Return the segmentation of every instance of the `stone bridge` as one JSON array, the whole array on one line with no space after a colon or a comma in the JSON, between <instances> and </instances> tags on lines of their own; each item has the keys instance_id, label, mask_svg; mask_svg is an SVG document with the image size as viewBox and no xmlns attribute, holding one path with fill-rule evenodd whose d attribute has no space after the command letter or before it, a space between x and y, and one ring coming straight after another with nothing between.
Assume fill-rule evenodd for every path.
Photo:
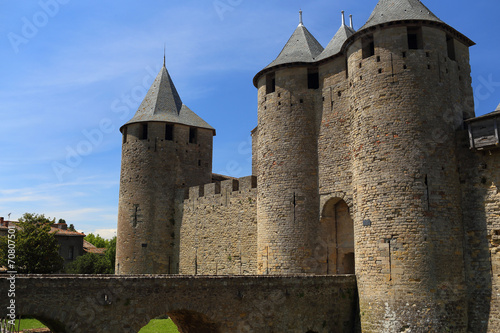
<instances>
[{"instance_id":1,"label":"stone bridge","mask_svg":"<svg viewBox=\"0 0 500 333\"><path fill-rule=\"evenodd\" d=\"M170 316L181 332L197 333L214 332L236 332L240 333L255 332L298 332L302 333L327 332L353 332L357 305L356 279L354 275L332 276L178 276L153 275L115 276L99 275L17 275L14 284L5 276L0 276L0 317L6 317L10 300L15 300L15 309L18 316L33 316L45 324L54 332L81 333L107 333L137 332L153 318L164 315ZM10 288L15 291L15 297L8 297Z\"/></svg>"}]
</instances>

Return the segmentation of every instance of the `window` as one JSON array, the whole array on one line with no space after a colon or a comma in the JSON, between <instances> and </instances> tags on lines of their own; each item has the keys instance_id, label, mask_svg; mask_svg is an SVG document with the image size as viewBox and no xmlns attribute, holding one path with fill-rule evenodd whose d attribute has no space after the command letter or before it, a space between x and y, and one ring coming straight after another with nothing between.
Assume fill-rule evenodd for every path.
<instances>
[{"instance_id":1,"label":"window","mask_svg":"<svg viewBox=\"0 0 500 333\"><path fill-rule=\"evenodd\" d=\"M143 140L147 140L148 138L148 124L146 123L147 124L142 124L141 127L141 132L140 139Z\"/></svg>"},{"instance_id":2,"label":"window","mask_svg":"<svg viewBox=\"0 0 500 333\"><path fill-rule=\"evenodd\" d=\"M126 143L127 141L127 127L124 127L123 132L123 143Z\"/></svg>"},{"instance_id":3,"label":"window","mask_svg":"<svg viewBox=\"0 0 500 333\"><path fill-rule=\"evenodd\" d=\"M363 38L362 41L362 58L364 59L372 56L375 54L375 50L374 43L373 35L369 35L369 36Z\"/></svg>"},{"instance_id":4,"label":"window","mask_svg":"<svg viewBox=\"0 0 500 333\"><path fill-rule=\"evenodd\" d=\"M408 42L408 49L422 49L423 47L422 35L422 31L421 27L409 27L407 28Z\"/></svg>"},{"instance_id":5,"label":"window","mask_svg":"<svg viewBox=\"0 0 500 333\"><path fill-rule=\"evenodd\" d=\"M266 77L266 94L274 93L276 89L276 84L275 75L273 72L272 74L268 74Z\"/></svg>"},{"instance_id":6,"label":"window","mask_svg":"<svg viewBox=\"0 0 500 333\"><path fill-rule=\"evenodd\" d=\"M165 133L165 140L172 141L173 141L174 135L174 125L170 124L166 124Z\"/></svg>"},{"instance_id":7,"label":"window","mask_svg":"<svg viewBox=\"0 0 500 333\"><path fill-rule=\"evenodd\" d=\"M197 144L197 128L193 127L191 127L189 131L189 143Z\"/></svg>"},{"instance_id":8,"label":"window","mask_svg":"<svg viewBox=\"0 0 500 333\"><path fill-rule=\"evenodd\" d=\"M319 87L319 76L318 69L316 68L311 68L313 69L308 69L308 89L318 89Z\"/></svg>"},{"instance_id":9,"label":"window","mask_svg":"<svg viewBox=\"0 0 500 333\"><path fill-rule=\"evenodd\" d=\"M69 260L73 260L74 258L74 246L70 246L69 248L68 257Z\"/></svg>"},{"instance_id":10,"label":"window","mask_svg":"<svg viewBox=\"0 0 500 333\"><path fill-rule=\"evenodd\" d=\"M447 40L447 44L448 58L455 61L456 60L455 47L454 38L448 35L447 34L446 42Z\"/></svg>"}]
</instances>

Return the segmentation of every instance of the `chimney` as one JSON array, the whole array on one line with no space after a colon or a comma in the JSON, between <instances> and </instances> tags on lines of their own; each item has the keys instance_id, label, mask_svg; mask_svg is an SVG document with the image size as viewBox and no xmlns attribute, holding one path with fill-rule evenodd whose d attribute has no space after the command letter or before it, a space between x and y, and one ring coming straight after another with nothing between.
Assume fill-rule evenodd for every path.
<instances>
[{"instance_id":1,"label":"chimney","mask_svg":"<svg viewBox=\"0 0 500 333\"><path fill-rule=\"evenodd\" d=\"M341 11L342 19L342 26L346 25L345 24L345 18L344 11Z\"/></svg>"},{"instance_id":2,"label":"chimney","mask_svg":"<svg viewBox=\"0 0 500 333\"><path fill-rule=\"evenodd\" d=\"M65 223L59 223L56 225L58 229L63 230L67 230L67 224Z\"/></svg>"},{"instance_id":3,"label":"chimney","mask_svg":"<svg viewBox=\"0 0 500 333\"><path fill-rule=\"evenodd\" d=\"M353 15L352 14L348 17L350 17L350 26L353 30L354 29L353 26Z\"/></svg>"}]
</instances>

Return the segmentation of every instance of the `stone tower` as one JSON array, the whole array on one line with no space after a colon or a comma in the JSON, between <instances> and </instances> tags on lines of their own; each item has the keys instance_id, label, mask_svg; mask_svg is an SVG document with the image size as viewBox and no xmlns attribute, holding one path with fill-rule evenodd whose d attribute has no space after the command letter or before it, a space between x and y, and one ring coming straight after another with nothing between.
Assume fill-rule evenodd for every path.
<instances>
[{"instance_id":1,"label":"stone tower","mask_svg":"<svg viewBox=\"0 0 500 333\"><path fill-rule=\"evenodd\" d=\"M215 130L186 106L182 102L164 64L134 117L120 128L123 136L117 241L116 274L169 274L178 272L179 254L179 226L175 222L175 189L203 184L211 182L212 168L212 147Z\"/></svg>"},{"instance_id":2,"label":"stone tower","mask_svg":"<svg viewBox=\"0 0 500 333\"><path fill-rule=\"evenodd\" d=\"M317 91L319 87L319 79L317 67L308 65L324 50L303 24L301 15L300 23L276 60L265 68L266 75L257 75L255 84L258 88L258 142L257 146L258 176L257 222L258 228L257 251L258 259L258 274L282 274L311 272L315 267L309 263L311 256L311 249L318 223L318 176L316 128L317 118L321 103ZM301 66L289 67L300 62Z\"/></svg>"},{"instance_id":3,"label":"stone tower","mask_svg":"<svg viewBox=\"0 0 500 333\"><path fill-rule=\"evenodd\" d=\"M363 331L370 332L394 331L463 332L467 330L467 300L464 267L464 229L461 206L461 195L456 146L456 132L462 128L463 120L474 115L468 49L474 43L438 18L418 0L380 0L366 24L345 43L352 120L351 147L356 150L352 158L352 173L356 211L354 217L356 263ZM389 325L385 320L388 316L394 318Z\"/></svg>"},{"instance_id":4,"label":"stone tower","mask_svg":"<svg viewBox=\"0 0 500 333\"><path fill-rule=\"evenodd\" d=\"M277 59L257 74L253 82L258 89L258 127L253 132L257 155L254 162L258 183L258 272L262 274L304 273L335 274L355 273L358 279L362 327L364 332L406 331L463 332L467 330L467 294L464 258L464 227L455 133L463 128L464 119L474 117L468 48L475 43L443 22L418 0L380 0L366 24L357 31L345 25L344 18L340 29L324 50L301 22Z\"/></svg>"}]
</instances>

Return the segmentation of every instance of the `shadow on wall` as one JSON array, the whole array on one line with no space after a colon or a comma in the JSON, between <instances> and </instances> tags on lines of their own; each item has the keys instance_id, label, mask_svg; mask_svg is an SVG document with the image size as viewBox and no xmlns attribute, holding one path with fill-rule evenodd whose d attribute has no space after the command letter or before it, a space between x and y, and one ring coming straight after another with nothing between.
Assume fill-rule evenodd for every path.
<instances>
[{"instance_id":1,"label":"shadow on wall","mask_svg":"<svg viewBox=\"0 0 500 333\"><path fill-rule=\"evenodd\" d=\"M178 328L179 332L184 332L188 333L192 332L201 333L219 333L220 331L215 323L211 322L208 317L200 313L192 311L186 310L179 310L177 311L173 311L168 313L168 315L176 325Z\"/></svg>"}]
</instances>

